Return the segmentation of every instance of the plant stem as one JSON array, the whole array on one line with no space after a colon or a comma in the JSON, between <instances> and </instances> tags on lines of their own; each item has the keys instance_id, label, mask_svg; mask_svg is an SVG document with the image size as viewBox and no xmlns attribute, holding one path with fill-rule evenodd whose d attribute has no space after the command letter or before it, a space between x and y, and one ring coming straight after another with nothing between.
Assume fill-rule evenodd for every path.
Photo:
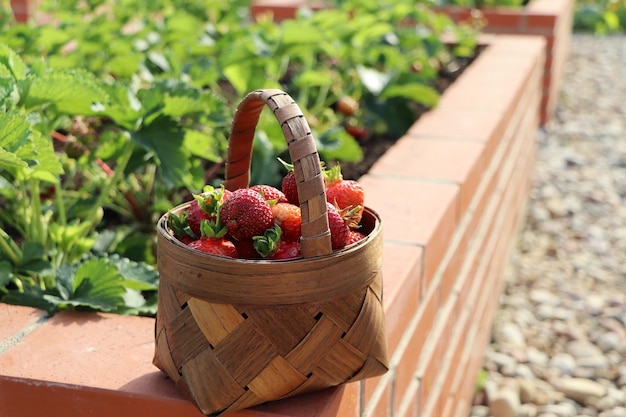
<instances>
[{"instance_id":1,"label":"plant stem","mask_svg":"<svg viewBox=\"0 0 626 417\"><path fill-rule=\"evenodd\" d=\"M17 246L9 244L9 242L13 242L11 238L4 230L5 229L0 228L0 247L7 255L10 259L13 264L17 266L21 265L21 260L22 256L21 252Z\"/></svg>"},{"instance_id":2,"label":"plant stem","mask_svg":"<svg viewBox=\"0 0 626 417\"><path fill-rule=\"evenodd\" d=\"M35 179L30 179L31 197L31 223L32 221L31 238L34 240L41 243L47 248L47 238L42 219L43 216L41 203L39 181Z\"/></svg>"},{"instance_id":3,"label":"plant stem","mask_svg":"<svg viewBox=\"0 0 626 417\"><path fill-rule=\"evenodd\" d=\"M60 181L54 186L56 187L55 192L55 200L57 211L58 218L57 220L60 225L64 226L67 224L67 220L64 202L63 199L63 194L61 185Z\"/></svg>"},{"instance_id":4,"label":"plant stem","mask_svg":"<svg viewBox=\"0 0 626 417\"><path fill-rule=\"evenodd\" d=\"M122 154L118 157L116 166L112 176L110 176L108 181L101 191L96 201L91 208L88 218L92 223L91 228L84 228L85 232L83 237L86 237L89 232L96 226L99 221L98 214L99 211L104 204L107 198L109 198L109 194L114 185L118 183L132 155L133 149L133 142L128 141Z\"/></svg>"}]
</instances>

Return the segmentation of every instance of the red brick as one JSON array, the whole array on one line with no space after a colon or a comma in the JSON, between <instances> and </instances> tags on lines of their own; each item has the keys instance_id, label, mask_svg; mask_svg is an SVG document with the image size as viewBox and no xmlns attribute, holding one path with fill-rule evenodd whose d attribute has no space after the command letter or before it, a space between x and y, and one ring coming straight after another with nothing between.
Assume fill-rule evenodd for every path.
<instances>
[{"instance_id":1,"label":"red brick","mask_svg":"<svg viewBox=\"0 0 626 417\"><path fill-rule=\"evenodd\" d=\"M434 325L438 309L438 292L434 289L427 294L420 307L416 319L413 323L412 327L407 328L404 340L402 346L397 349L392 358L395 375L394 390L394 410L398 409L404 399L404 393L415 379L418 365L423 352L424 346L429 338Z\"/></svg>"},{"instance_id":2,"label":"red brick","mask_svg":"<svg viewBox=\"0 0 626 417\"><path fill-rule=\"evenodd\" d=\"M370 170L370 174L376 176L390 176L429 180L438 182L458 184L460 188L460 199L459 214L464 212L477 186L485 164L484 157L484 145L463 141L424 138L409 140L406 135L388 151Z\"/></svg>"},{"instance_id":3,"label":"red brick","mask_svg":"<svg viewBox=\"0 0 626 417\"><path fill-rule=\"evenodd\" d=\"M368 206L375 207L383 221L385 241L400 242L404 244L417 244L424 248L423 254L425 285L426 291L437 266L444 254L451 237L457 224L459 201L459 186L452 184L445 184L426 182L409 178L399 178L366 174L360 180L369 201ZM397 219L397 221L385 223L383 219Z\"/></svg>"},{"instance_id":4,"label":"red brick","mask_svg":"<svg viewBox=\"0 0 626 417\"><path fill-rule=\"evenodd\" d=\"M519 27L523 24L524 15L516 10L508 10L505 8L487 8L483 10L483 15L486 22L489 27L503 27L509 29Z\"/></svg>"},{"instance_id":5,"label":"red brick","mask_svg":"<svg viewBox=\"0 0 626 417\"><path fill-rule=\"evenodd\" d=\"M385 319L389 354L392 356L414 313L418 308L422 294L423 276L422 247L410 245L400 245L392 243L385 243L383 251L383 301L385 312Z\"/></svg>"},{"instance_id":6,"label":"red brick","mask_svg":"<svg viewBox=\"0 0 626 417\"><path fill-rule=\"evenodd\" d=\"M46 316L45 312L34 308L4 304L0 303L0 322L3 324L0 327L0 354L5 350L11 347L33 327L44 320Z\"/></svg>"},{"instance_id":7,"label":"red brick","mask_svg":"<svg viewBox=\"0 0 626 417\"><path fill-rule=\"evenodd\" d=\"M419 389L419 385L418 381L414 379L404 392L400 393L396 392L396 396L402 396L401 400L396 401L401 405L398 408L394 410L392 415L395 417L415 417L419 415L418 412L419 399L418 396Z\"/></svg>"}]
</instances>

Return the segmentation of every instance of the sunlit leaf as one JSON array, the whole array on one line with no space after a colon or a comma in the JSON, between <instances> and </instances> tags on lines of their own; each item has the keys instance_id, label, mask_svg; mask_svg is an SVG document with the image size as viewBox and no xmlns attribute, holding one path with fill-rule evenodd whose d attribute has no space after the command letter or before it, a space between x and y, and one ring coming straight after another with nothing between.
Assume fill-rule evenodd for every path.
<instances>
[{"instance_id":1,"label":"sunlit leaf","mask_svg":"<svg viewBox=\"0 0 626 417\"><path fill-rule=\"evenodd\" d=\"M386 87L380 96L384 98L401 97L406 98L429 107L434 107L438 102L440 95L437 90L424 84L414 83L409 84L397 85L393 85Z\"/></svg>"}]
</instances>

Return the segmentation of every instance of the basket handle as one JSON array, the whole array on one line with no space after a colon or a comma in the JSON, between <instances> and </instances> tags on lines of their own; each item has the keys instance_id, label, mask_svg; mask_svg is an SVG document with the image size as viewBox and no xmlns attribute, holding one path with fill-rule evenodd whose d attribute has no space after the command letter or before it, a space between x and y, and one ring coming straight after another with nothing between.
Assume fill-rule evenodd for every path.
<instances>
[{"instance_id":1,"label":"basket handle","mask_svg":"<svg viewBox=\"0 0 626 417\"><path fill-rule=\"evenodd\" d=\"M303 257L308 258L331 254L332 250L328 221L324 180L320 160L310 128L302 112L295 101L284 91L276 89L263 89L249 92L237 107L232 124L225 168L225 188L232 190L249 187L250 169L254 136L260 115L265 105L271 110L281 127L287 143L295 174L302 218L302 231L301 244Z\"/></svg>"}]
</instances>

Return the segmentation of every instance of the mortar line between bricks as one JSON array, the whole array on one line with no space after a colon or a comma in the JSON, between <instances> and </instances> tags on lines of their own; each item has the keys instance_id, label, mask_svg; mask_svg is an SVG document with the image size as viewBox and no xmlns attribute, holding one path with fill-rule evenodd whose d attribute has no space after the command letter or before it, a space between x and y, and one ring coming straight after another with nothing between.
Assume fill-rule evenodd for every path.
<instances>
[{"instance_id":1,"label":"mortar line between bricks","mask_svg":"<svg viewBox=\"0 0 626 417\"><path fill-rule=\"evenodd\" d=\"M35 321L31 323L15 334L7 339L3 340L0 344L0 355L7 351L19 342L25 337L32 332L44 324L45 322L49 320L50 316L46 315L40 317Z\"/></svg>"},{"instance_id":2,"label":"mortar line between bricks","mask_svg":"<svg viewBox=\"0 0 626 417\"><path fill-rule=\"evenodd\" d=\"M375 408L382 397L389 383L389 379L394 379L394 373L390 369L386 374L382 375L380 380L374 391L370 397L368 404L364 404L364 408L362 408L361 417L376 417L373 413ZM393 417L393 408L390 403L390 411L389 416ZM393 388L393 383L391 388Z\"/></svg>"}]
</instances>

